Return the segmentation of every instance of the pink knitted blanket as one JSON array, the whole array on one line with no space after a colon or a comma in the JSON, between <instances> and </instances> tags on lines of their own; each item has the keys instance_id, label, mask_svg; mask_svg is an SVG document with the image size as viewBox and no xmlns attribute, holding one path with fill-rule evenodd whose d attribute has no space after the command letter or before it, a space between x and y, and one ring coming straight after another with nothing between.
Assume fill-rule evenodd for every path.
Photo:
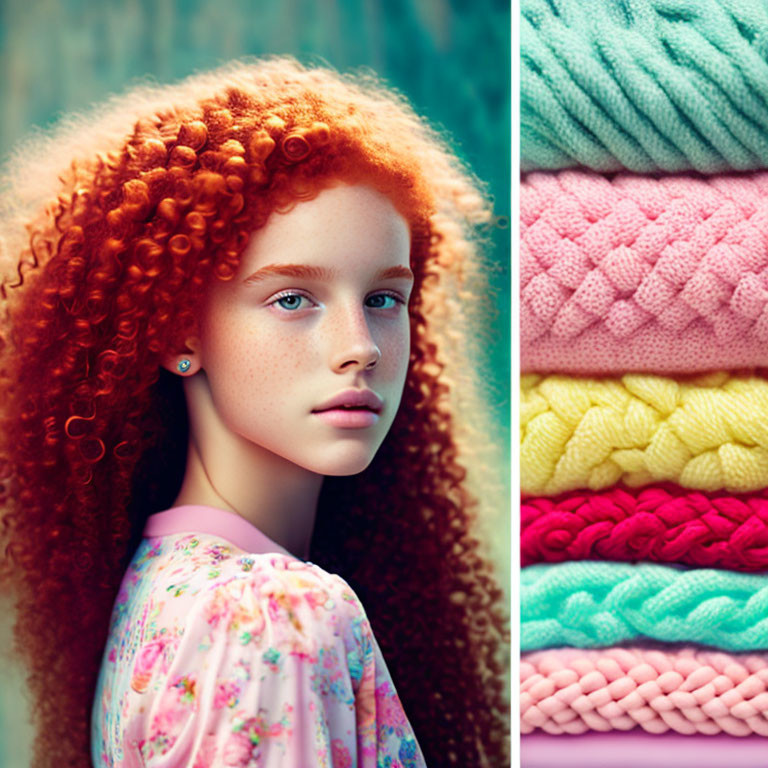
<instances>
[{"instance_id":1,"label":"pink knitted blanket","mask_svg":"<svg viewBox=\"0 0 768 768\"><path fill-rule=\"evenodd\" d=\"M659 178L621 174L608 177L575 170L554 173L531 173L522 178L521 191L521 371L603 374L637 371L683 373L717 369L768 366L768 172L720 175L704 178L691 175L672 175Z\"/></svg>"},{"instance_id":2,"label":"pink knitted blanket","mask_svg":"<svg viewBox=\"0 0 768 768\"><path fill-rule=\"evenodd\" d=\"M525 566L538 562L556 562L591 559L630 561L634 560L676 563L697 567L752 571L768 569L768 496L764 493L738 496L726 493L707 493L687 491L673 484L661 484L637 490L617 487L599 493L576 491L554 497L536 497L524 499L521 504L521 563Z\"/></svg>"},{"instance_id":3,"label":"pink knitted blanket","mask_svg":"<svg viewBox=\"0 0 768 768\"><path fill-rule=\"evenodd\" d=\"M683 734L768 735L768 654L733 654L683 646L665 649L635 647L592 650L561 648L523 654L521 662L521 732L525 734L539 729L552 734L577 734L589 731L629 730L639 725L647 732L656 734L672 731Z\"/></svg>"}]
</instances>

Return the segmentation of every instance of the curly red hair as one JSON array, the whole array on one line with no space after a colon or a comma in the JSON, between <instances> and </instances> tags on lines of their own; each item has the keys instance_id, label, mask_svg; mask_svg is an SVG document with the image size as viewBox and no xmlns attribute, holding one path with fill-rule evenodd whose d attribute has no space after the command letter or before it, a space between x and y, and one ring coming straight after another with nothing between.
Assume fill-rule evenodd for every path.
<instances>
[{"instance_id":1,"label":"curly red hair","mask_svg":"<svg viewBox=\"0 0 768 768\"><path fill-rule=\"evenodd\" d=\"M396 421L370 467L355 477L325 478L310 559L346 577L362 599L429 765L500 766L508 757L505 696L505 625L499 589L473 531L477 502L467 488L467 467L480 448L457 414L457 390L473 408L464 343L465 299L482 270L471 233L490 216L476 184L436 134L401 99L369 76L346 77L324 68L305 68L287 57L232 65L170 87L139 87L98 114L61 129L44 152L74 158L59 180L59 196L40 207L41 194L21 189L32 177L45 194L51 184L36 156L22 174L25 147L15 174L16 222L30 221L23 229L6 225L5 243L15 266L0 288L6 314L0 354L2 429L3 581L13 586L16 602L15 644L28 667L37 730L35 766L88 766L90 709L113 601L147 514L170 505L184 475L186 414L179 378L160 370L160 359L178 350L195 326L195 310L209 281L232 278L250 235L271 216L339 181L370 184L386 194L410 222L415 286L410 306L412 345L408 380ZM447 359L459 361L449 379Z\"/></svg>"}]
</instances>

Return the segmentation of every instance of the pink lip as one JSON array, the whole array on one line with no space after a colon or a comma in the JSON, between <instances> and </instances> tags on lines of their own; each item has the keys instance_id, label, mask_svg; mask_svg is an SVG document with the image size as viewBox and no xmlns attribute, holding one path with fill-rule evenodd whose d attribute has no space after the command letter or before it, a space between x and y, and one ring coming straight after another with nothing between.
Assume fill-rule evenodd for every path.
<instances>
[{"instance_id":1,"label":"pink lip","mask_svg":"<svg viewBox=\"0 0 768 768\"><path fill-rule=\"evenodd\" d=\"M364 409L355 410L341 409L330 409L313 413L331 426L339 428L361 428L373 426L379 419L378 414L370 410Z\"/></svg>"},{"instance_id":2,"label":"pink lip","mask_svg":"<svg viewBox=\"0 0 768 768\"><path fill-rule=\"evenodd\" d=\"M383 401L371 390L348 389L335 396L312 411L316 415L331 426L339 428L361 428L373 426L379 419L379 414L383 407Z\"/></svg>"},{"instance_id":3,"label":"pink lip","mask_svg":"<svg viewBox=\"0 0 768 768\"><path fill-rule=\"evenodd\" d=\"M321 412L333 409L350 408L365 408L377 414L382 410L383 402L372 390L368 389L363 390L353 389L349 389L343 391L319 406L313 409L313 413Z\"/></svg>"}]
</instances>

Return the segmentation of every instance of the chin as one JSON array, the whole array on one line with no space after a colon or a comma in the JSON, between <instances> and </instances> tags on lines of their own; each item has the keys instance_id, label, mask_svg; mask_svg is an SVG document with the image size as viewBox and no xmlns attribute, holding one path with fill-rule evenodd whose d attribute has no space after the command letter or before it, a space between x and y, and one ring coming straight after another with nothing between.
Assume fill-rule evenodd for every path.
<instances>
[{"instance_id":1,"label":"chin","mask_svg":"<svg viewBox=\"0 0 768 768\"><path fill-rule=\"evenodd\" d=\"M317 460L303 465L317 474L328 476L350 476L358 474L365 470L371 463L375 455L369 450L359 451L344 451L334 456L332 450Z\"/></svg>"},{"instance_id":2,"label":"chin","mask_svg":"<svg viewBox=\"0 0 768 768\"><path fill-rule=\"evenodd\" d=\"M357 475L366 469L370 465L370 461L361 465L353 467L334 467L321 473L325 476L335 476L340 477Z\"/></svg>"}]
</instances>

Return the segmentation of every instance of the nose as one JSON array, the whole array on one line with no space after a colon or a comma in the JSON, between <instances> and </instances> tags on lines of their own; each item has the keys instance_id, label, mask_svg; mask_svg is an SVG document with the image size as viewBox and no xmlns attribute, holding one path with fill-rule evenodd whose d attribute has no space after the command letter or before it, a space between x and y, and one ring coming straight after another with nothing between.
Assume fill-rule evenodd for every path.
<instances>
[{"instance_id":1,"label":"nose","mask_svg":"<svg viewBox=\"0 0 768 768\"><path fill-rule=\"evenodd\" d=\"M362 308L357 308L340 314L334 321L335 331L332 335L331 362L332 368L337 372L342 372L350 370L370 370L375 368L381 358L381 352L372 335Z\"/></svg>"}]
</instances>

